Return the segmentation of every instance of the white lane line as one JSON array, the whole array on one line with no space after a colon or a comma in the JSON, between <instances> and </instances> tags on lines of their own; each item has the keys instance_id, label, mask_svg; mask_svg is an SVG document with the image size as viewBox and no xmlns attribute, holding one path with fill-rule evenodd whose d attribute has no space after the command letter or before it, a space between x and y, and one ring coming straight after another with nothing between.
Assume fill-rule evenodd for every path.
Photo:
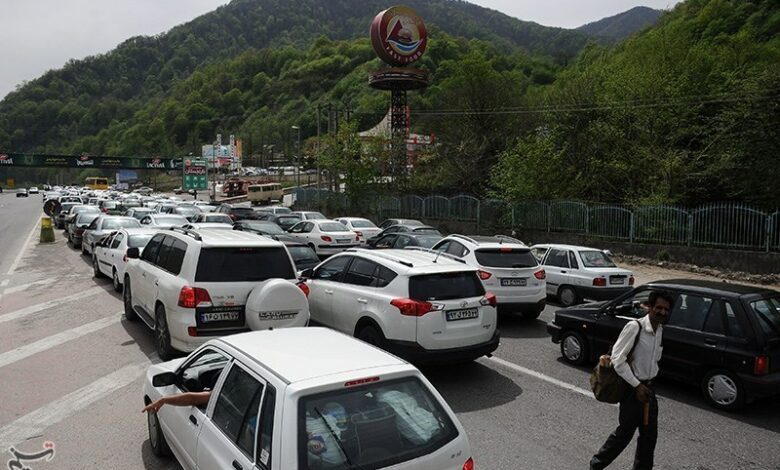
<instances>
[{"instance_id":1,"label":"white lane line","mask_svg":"<svg viewBox=\"0 0 780 470\"><path fill-rule=\"evenodd\" d=\"M22 246L14 261L10 267L7 273L9 275L14 273L18 266L28 246L40 224L40 217L34 225L28 237L25 242Z\"/></svg>"},{"instance_id":2,"label":"white lane line","mask_svg":"<svg viewBox=\"0 0 780 470\"><path fill-rule=\"evenodd\" d=\"M538 372L493 356L483 360L490 361L523 374L531 376L555 385L565 389L582 395L595 400L593 392L570 384Z\"/></svg>"},{"instance_id":3,"label":"white lane line","mask_svg":"<svg viewBox=\"0 0 780 470\"><path fill-rule=\"evenodd\" d=\"M79 300L92 296L105 291L102 287L97 286L81 292L57 299L23 308L6 314L0 315L0 323L16 320L39 312L48 309L56 307L68 302Z\"/></svg>"},{"instance_id":4,"label":"white lane line","mask_svg":"<svg viewBox=\"0 0 780 470\"><path fill-rule=\"evenodd\" d=\"M45 429L70 417L95 404L95 402L128 385L140 378L150 363L147 361L126 366L54 401L17 419L9 424L0 428L0 448L4 449L22 442L33 436L40 435Z\"/></svg>"},{"instance_id":5,"label":"white lane line","mask_svg":"<svg viewBox=\"0 0 780 470\"><path fill-rule=\"evenodd\" d=\"M38 353L42 352L78 338L95 332L112 325L120 322L121 318L121 312L116 312L110 317L105 318L68 330L53 335L6 352L0 353L0 368L4 367Z\"/></svg>"},{"instance_id":6,"label":"white lane line","mask_svg":"<svg viewBox=\"0 0 780 470\"><path fill-rule=\"evenodd\" d=\"M44 285L51 285L55 283L51 278L46 280L41 280L15 286L11 286L4 291L5 294L9 294L26 290L33 287ZM63 276L57 278L57 282L61 282L63 279L70 278L83 278L83 275L76 275L74 276Z\"/></svg>"}]
</instances>

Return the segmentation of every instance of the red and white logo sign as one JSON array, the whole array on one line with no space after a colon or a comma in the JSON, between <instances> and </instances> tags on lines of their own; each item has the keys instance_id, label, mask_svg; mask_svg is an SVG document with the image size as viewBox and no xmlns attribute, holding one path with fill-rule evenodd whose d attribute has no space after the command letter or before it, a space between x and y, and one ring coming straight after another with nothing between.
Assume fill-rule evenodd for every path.
<instances>
[{"instance_id":1,"label":"red and white logo sign","mask_svg":"<svg viewBox=\"0 0 780 470\"><path fill-rule=\"evenodd\" d=\"M396 6L379 13L374 19L371 26L371 36L372 44L378 56L390 65L399 66L407 65L415 62L421 58L427 46L427 30L421 17L411 8L404 6Z\"/></svg>"}]
</instances>

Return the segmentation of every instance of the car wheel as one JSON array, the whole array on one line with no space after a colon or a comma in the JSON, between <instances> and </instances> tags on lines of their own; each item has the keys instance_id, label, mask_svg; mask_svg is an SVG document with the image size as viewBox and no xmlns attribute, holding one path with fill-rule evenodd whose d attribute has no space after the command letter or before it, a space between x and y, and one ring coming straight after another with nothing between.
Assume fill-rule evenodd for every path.
<instances>
[{"instance_id":1,"label":"car wheel","mask_svg":"<svg viewBox=\"0 0 780 470\"><path fill-rule=\"evenodd\" d=\"M365 326L357 333L357 338L367 343L375 346L381 349L384 349L385 343L385 339L383 335L376 327L372 326Z\"/></svg>"},{"instance_id":2,"label":"car wheel","mask_svg":"<svg viewBox=\"0 0 780 470\"><path fill-rule=\"evenodd\" d=\"M133 308L132 303L132 296L129 277L125 276L125 281L123 285L123 299L124 311L126 318L130 321L138 321L138 316Z\"/></svg>"},{"instance_id":3,"label":"car wheel","mask_svg":"<svg viewBox=\"0 0 780 470\"><path fill-rule=\"evenodd\" d=\"M171 451L160 426L159 420L156 412L147 412L147 416L149 439L150 445L154 454L159 457L166 457L171 455Z\"/></svg>"},{"instance_id":4,"label":"car wheel","mask_svg":"<svg viewBox=\"0 0 780 470\"><path fill-rule=\"evenodd\" d=\"M163 362L173 359L175 355L175 351L171 345L171 341L169 329L167 323L165 308L160 303L155 310L155 344L158 355Z\"/></svg>"},{"instance_id":5,"label":"car wheel","mask_svg":"<svg viewBox=\"0 0 780 470\"><path fill-rule=\"evenodd\" d=\"M122 292L122 286L121 281L120 283L115 267L112 271L112 281L115 292Z\"/></svg>"},{"instance_id":6,"label":"car wheel","mask_svg":"<svg viewBox=\"0 0 780 470\"><path fill-rule=\"evenodd\" d=\"M93 254L92 258L93 262L93 275L95 278L99 278L103 277L103 275L99 268L99 263L96 256Z\"/></svg>"},{"instance_id":7,"label":"car wheel","mask_svg":"<svg viewBox=\"0 0 780 470\"><path fill-rule=\"evenodd\" d=\"M588 355L588 348L586 340L579 332L569 331L562 335L560 346L563 359L568 363L574 365L582 365L587 361Z\"/></svg>"},{"instance_id":8,"label":"car wheel","mask_svg":"<svg viewBox=\"0 0 780 470\"><path fill-rule=\"evenodd\" d=\"M574 288L569 286L562 286L558 291L558 299L561 304L565 307L569 307L577 304L579 301L578 295Z\"/></svg>"},{"instance_id":9,"label":"car wheel","mask_svg":"<svg viewBox=\"0 0 780 470\"><path fill-rule=\"evenodd\" d=\"M716 408L728 411L735 411L741 409L745 403L745 393L740 380L736 375L728 371L720 369L708 372L704 377L701 385L704 396L710 405Z\"/></svg>"}]
</instances>

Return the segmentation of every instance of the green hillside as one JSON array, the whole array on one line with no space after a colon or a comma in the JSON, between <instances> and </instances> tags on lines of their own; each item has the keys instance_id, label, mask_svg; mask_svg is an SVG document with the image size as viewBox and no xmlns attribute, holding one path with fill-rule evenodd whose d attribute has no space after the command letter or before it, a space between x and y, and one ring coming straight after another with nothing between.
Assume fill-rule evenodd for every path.
<instances>
[{"instance_id":1,"label":"green hillside","mask_svg":"<svg viewBox=\"0 0 780 470\"><path fill-rule=\"evenodd\" d=\"M641 30L647 27L655 24L663 13L663 11L640 6L631 9L625 12L590 23L582 26L577 29L595 37L599 37L608 38L614 41L620 41Z\"/></svg>"}]
</instances>

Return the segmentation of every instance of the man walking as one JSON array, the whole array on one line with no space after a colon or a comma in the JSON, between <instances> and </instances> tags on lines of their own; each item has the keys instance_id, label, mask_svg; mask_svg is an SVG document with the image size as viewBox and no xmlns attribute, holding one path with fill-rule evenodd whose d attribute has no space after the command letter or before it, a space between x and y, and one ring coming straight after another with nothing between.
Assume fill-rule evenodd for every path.
<instances>
[{"instance_id":1,"label":"man walking","mask_svg":"<svg viewBox=\"0 0 780 470\"><path fill-rule=\"evenodd\" d=\"M657 435L658 406L652 381L658 373L658 362L661 357L661 348L663 325L667 323L674 300L668 293L654 291L649 294L647 315L636 321L631 321L626 324L613 347L611 359L615 372L632 387L620 402L619 424L590 462L590 469L595 470L604 469L615 460L631 441L637 428L640 430L633 467L634 470L652 469Z\"/></svg>"}]
</instances>

